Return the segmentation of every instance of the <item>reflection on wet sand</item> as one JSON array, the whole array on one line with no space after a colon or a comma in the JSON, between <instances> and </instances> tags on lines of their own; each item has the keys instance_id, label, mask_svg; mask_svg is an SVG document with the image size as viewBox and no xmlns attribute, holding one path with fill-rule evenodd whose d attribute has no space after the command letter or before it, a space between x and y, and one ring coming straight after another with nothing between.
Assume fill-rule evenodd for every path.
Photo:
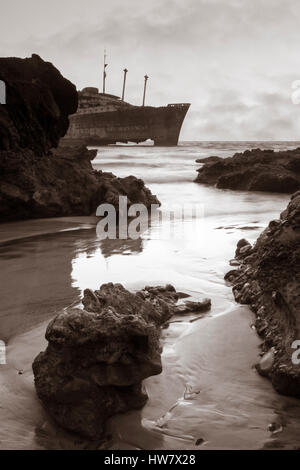
<instances>
[{"instance_id":1,"label":"reflection on wet sand","mask_svg":"<svg viewBox=\"0 0 300 470\"><path fill-rule=\"evenodd\" d=\"M115 254L130 255L137 254L143 252L143 241L141 237L136 240L122 240L118 239L114 240L106 239L108 240L101 240L100 245L102 254L106 259Z\"/></svg>"},{"instance_id":2,"label":"reflection on wet sand","mask_svg":"<svg viewBox=\"0 0 300 470\"><path fill-rule=\"evenodd\" d=\"M24 331L46 319L54 315L57 310L79 299L80 290L72 286L71 280L72 260L75 255L76 246L73 241L76 237L73 232L65 232L58 235L45 235L0 246L0 259L1 263L0 282L1 305L0 310L0 336L2 340L7 340L14 335Z\"/></svg>"},{"instance_id":3,"label":"reflection on wet sand","mask_svg":"<svg viewBox=\"0 0 300 470\"><path fill-rule=\"evenodd\" d=\"M6 341L12 336L24 331L46 319L51 317L62 308L79 301L81 291L74 283L72 277L72 261L82 254L91 258L99 248L103 258L108 258L115 254L126 255L142 253L143 247L143 241L140 237L136 240L99 240L94 229L89 230L77 230L39 236L22 240L17 240L0 246L0 260L1 264L0 279L0 293L1 297L0 316L0 339Z\"/></svg>"}]
</instances>

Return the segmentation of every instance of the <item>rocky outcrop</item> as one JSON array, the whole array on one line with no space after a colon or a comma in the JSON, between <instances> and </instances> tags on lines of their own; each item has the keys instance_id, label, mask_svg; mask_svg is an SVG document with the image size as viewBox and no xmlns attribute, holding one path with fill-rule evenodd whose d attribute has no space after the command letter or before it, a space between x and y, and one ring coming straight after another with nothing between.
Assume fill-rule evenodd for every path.
<instances>
[{"instance_id":1,"label":"rocky outcrop","mask_svg":"<svg viewBox=\"0 0 300 470\"><path fill-rule=\"evenodd\" d=\"M0 106L0 150L7 150L30 149L37 155L41 156L52 147L56 147L60 139L67 131L69 124L68 116L76 112L78 104L78 97L76 88L71 82L64 78L51 63L43 61L38 55L34 54L31 58L24 59L16 58L0 58L0 79L6 83L6 105Z\"/></svg>"},{"instance_id":2,"label":"rocky outcrop","mask_svg":"<svg viewBox=\"0 0 300 470\"><path fill-rule=\"evenodd\" d=\"M258 149L248 150L242 153L236 153L233 157L227 158L210 157L201 161L205 164L198 171L198 175L195 181L199 183L212 184L222 189L257 191L264 191L284 193L292 193L300 189L300 148L293 150L275 152L272 150L262 150Z\"/></svg>"},{"instance_id":3,"label":"rocky outcrop","mask_svg":"<svg viewBox=\"0 0 300 470\"><path fill-rule=\"evenodd\" d=\"M62 136L66 133L69 123L68 116L76 111L78 103L76 87L65 79L53 65L43 61L37 54L28 59L8 58L0 58L0 79L5 81L7 90L7 104L0 106L0 221L34 218L92 214L101 203L111 203L117 206L119 195L126 195L129 203L143 203L148 207L159 202L144 185L143 181L131 176L124 178L116 178L112 173L95 172L90 161L96 156L96 151L88 151L85 147L69 148L56 148Z\"/></svg>"},{"instance_id":4,"label":"rocky outcrop","mask_svg":"<svg viewBox=\"0 0 300 470\"><path fill-rule=\"evenodd\" d=\"M68 308L56 316L49 325L46 332L46 338L49 343L46 351L39 354L33 364L33 369L37 393L50 415L56 423L68 430L93 440L99 440L103 435L105 421L113 414L141 408L147 400L147 396L142 386L142 380L148 376L159 374L162 370L159 339L161 326L176 312L176 301L183 296L170 285L163 287L148 287L136 293L130 293L121 284L104 284L97 291L85 290L83 301L84 309Z\"/></svg>"},{"instance_id":5,"label":"rocky outcrop","mask_svg":"<svg viewBox=\"0 0 300 470\"><path fill-rule=\"evenodd\" d=\"M19 219L80 215L89 215L95 212L99 204L110 203L118 208L118 197L123 195L128 197L128 204L135 203L143 203L148 207L152 204L161 204L145 185L143 181L132 176L124 178L118 178L111 173L94 170L90 161L98 154L96 150L88 150L84 147L72 148L59 148L40 158L35 156L33 152L29 150L18 152L10 151L0 152L0 221L14 220Z\"/></svg>"},{"instance_id":6,"label":"rocky outcrop","mask_svg":"<svg viewBox=\"0 0 300 470\"><path fill-rule=\"evenodd\" d=\"M261 363L257 365L257 369L261 374L270 378L276 390L280 393L300 398L300 367L298 363L297 345L294 341L300 340L300 191L293 195L286 210L281 214L280 219L271 221L266 229L260 236L253 247L245 240L239 242L236 253L236 257L239 267L230 271L224 278L233 284L233 293L237 302L249 305L256 315L255 326L258 334L263 338Z\"/></svg>"}]
</instances>

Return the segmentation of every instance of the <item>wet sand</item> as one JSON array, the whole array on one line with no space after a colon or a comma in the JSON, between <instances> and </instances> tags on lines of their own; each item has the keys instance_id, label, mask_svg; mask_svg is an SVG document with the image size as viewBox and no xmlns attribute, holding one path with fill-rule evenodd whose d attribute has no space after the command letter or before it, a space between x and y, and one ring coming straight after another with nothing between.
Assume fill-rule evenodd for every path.
<instances>
[{"instance_id":1,"label":"wet sand","mask_svg":"<svg viewBox=\"0 0 300 470\"><path fill-rule=\"evenodd\" d=\"M160 376L147 379L145 385L151 399L141 413L131 412L129 426L127 416L113 418L110 425L115 441L111 448L118 449L128 448L157 449L188 449L192 450L231 449L294 448L299 445L296 430L299 426L300 411L298 401L294 399L282 398L275 392L267 379L262 379L253 367L258 358L259 339L250 327L254 317L247 307L238 307L223 315L203 319L198 322L191 324L167 331L164 335L163 372ZM280 423L288 428L282 434L272 435L268 429L268 425L274 422Z\"/></svg>"},{"instance_id":2,"label":"wet sand","mask_svg":"<svg viewBox=\"0 0 300 470\"><path fill-rule=\"evenodd\" d=\"M300 415L299 402L294 399L281 397L273 390L269 381L260 377L253 367L259 352L259 339L250 327L253 320L252 314L247 307L238 307L225 314L214 316L210 315L196 322L183 321L172 323L168 329L162 331L163 357L163 374L145 380L144 385L150 397L145 409L113 417L108 424L108 431L113 437L106 448L113 449L231 449L298 448L297 435ZM1 399L1 412L0 448L5 449L80 449L88 447L88 443L59 429L51 422L41 406L35 394L31 364L37 353L46 347L44 336L47 321L38 327L11 340L7 352L8 365L1 369L0 381ZM268 431L268 425L274 422L282 424L286 431L274 436ZM200 438L201 444L196 444Z\"/></svg>"},{"instance_id":3,"label":"wet sand","mask_svg":"<svg viewBox=\"0 0 300 470\"><path fill-rule=\"evenodd\" d=\"M4 224L0 224L0 245L13 242L11 241L21 240L47 234L70 230L75 230L79 229L90 228L97 223L97 217L89 216L87 217L66 217L42 219L37 219L22 221L12 222Z\"/></svg>"}]
</instances>

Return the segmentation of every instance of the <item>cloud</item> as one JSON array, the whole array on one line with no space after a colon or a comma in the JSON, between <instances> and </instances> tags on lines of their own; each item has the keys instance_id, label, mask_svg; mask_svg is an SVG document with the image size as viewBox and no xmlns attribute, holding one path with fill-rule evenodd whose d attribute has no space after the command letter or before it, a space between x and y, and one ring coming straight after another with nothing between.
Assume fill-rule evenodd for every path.
<instances>
[{"instance_id":1,"label":"cloud","mask_svg":"<svg viewBox=\"0 0 300 470\"><path fill-rule=\"evenodd\" d=\"M29 56L33 51L51 61L80 88L89 85L101 85L101 72L103 47L108 49L107 90L120 95L122 84L122 71L125 66L129 69L127 92L127 100L140 105L145 72L150 76L147 98L149 104L162 105L171 102L192 102L192 107L188 114L182 130L182 138L210 140L260 139L263 135L276 140L289 138L297 140L299 133L299 108L291 103L290 97L292 80L300 79L298 42L300 15L300 4L295 0L251 0L154 0L150 2L142 0L113 0L106 2L95 0L69 0L45 2L38 0L29 0L22 2L12 0L4 7L5 13L0 19L0 55Z\"/></svg>"}]
</instances>

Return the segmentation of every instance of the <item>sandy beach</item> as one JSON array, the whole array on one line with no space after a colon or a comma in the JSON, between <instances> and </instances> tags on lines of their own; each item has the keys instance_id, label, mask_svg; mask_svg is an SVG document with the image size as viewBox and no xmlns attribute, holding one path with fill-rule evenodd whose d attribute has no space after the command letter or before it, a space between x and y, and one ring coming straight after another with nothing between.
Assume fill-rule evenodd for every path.
<instances>
[{"instance_id":1,"label":"sandy beach","mask_svg":"<svg viewBox=\"0 0 300 470\"><path fill-rule=\"evenodd\" d=\"M205 156L214 152L227 156L236 144L201 145L190 143L171 150L138 146L101 149L93 165L121 176L131 174L142 178L161 201L163 211L180 195L181 202L204 204L205 220L198 220L202 235L190 233L187 239L162 240L158 236L160 227L154 225L137 240L98 240L95 228L95 218L68 218L10 223L1 226L1 337L7 344L7 365L1 367L0 449L51 449L88 447L87 441L69 435L52 424L36 397L31 366L34 357L46 347L44 333L49 320L64 307L78 304L85 288L97 289L104 282L120 282L128 289L134 291L148 285L163 285L170 282L179 290L188 293L193 301L210 296L213 310L202 318L193 314L174 317L161 334L163 373L143 381L150 399L143 410L113 417L108 424L107 432L112 436L107 446L111 449L228 449L295 448L299 427L300 407L297 400L278 395L267 380L259 376L253 367L258 358L260 341L251 327L254 316L246 306L238 306L223 278L234 255L236 242L243 236L253 242L263 227L285 207L289 196L271 194L225 191L192 183L196 167L195 156ZM284 429L274 436L268 429L268 424L278 421ZM178 219L174 221L175 231L182 229ZM157 157L163 153L163 164L157 165Z\"/></svg>"}]
</instances>

